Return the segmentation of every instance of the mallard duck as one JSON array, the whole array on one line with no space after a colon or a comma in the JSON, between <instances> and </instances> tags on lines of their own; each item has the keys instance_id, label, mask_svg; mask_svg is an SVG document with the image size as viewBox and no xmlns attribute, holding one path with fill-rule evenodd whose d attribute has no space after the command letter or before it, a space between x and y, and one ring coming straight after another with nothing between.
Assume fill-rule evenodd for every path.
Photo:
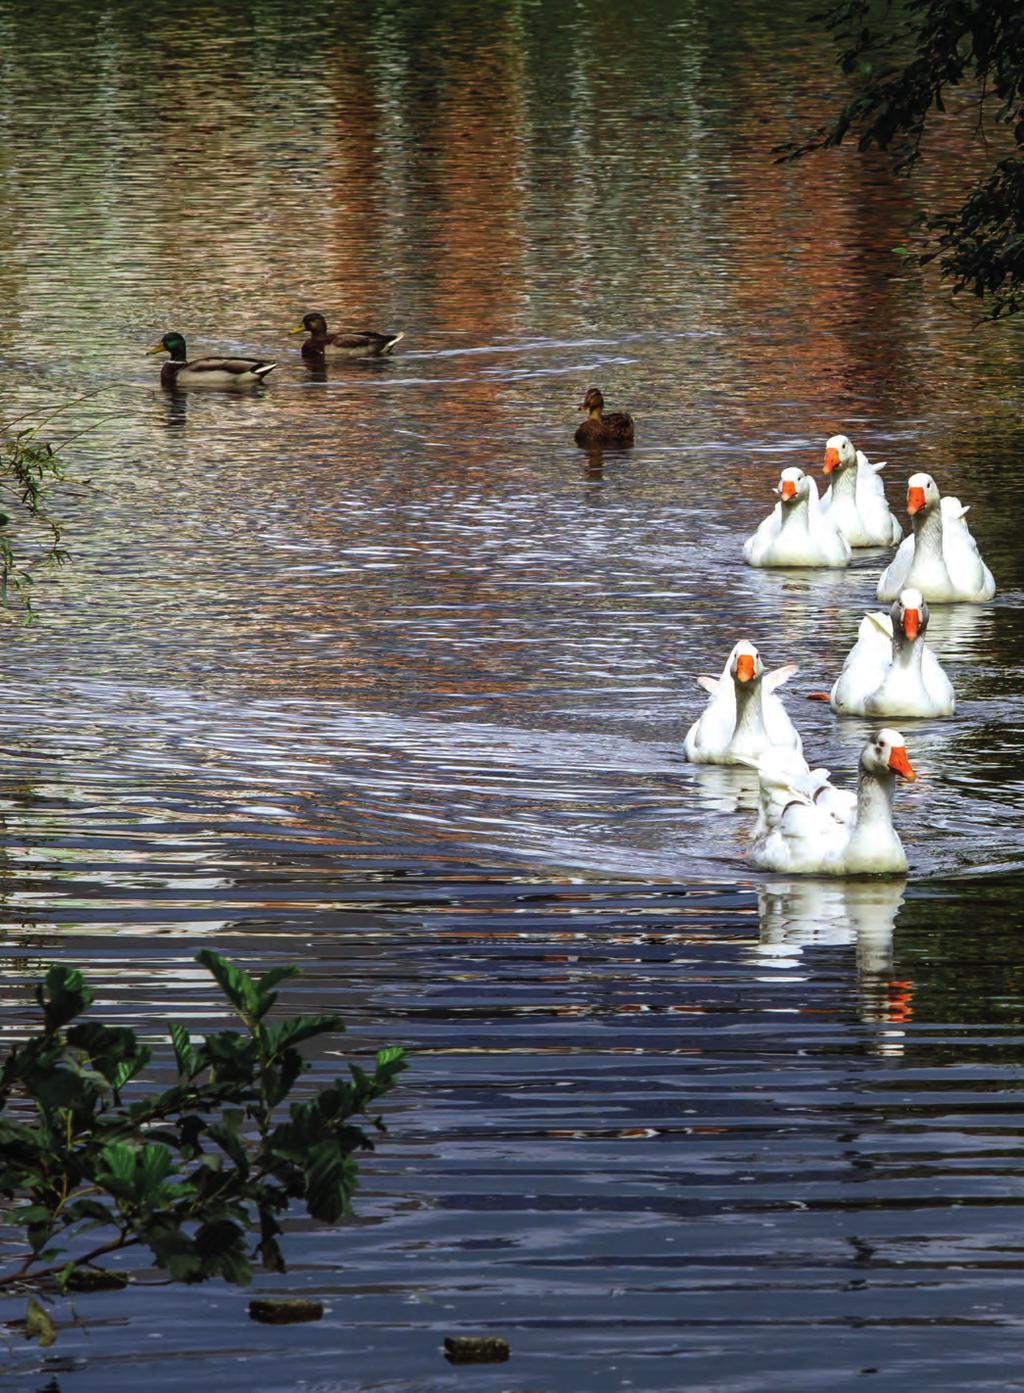
<instances>
[{"instance_id":1,"label":"mallard duck","mask_svg":"<svg viewBox=\"0 0 1024 1393\"><path fill-rule=\"evenodd\" d=\"M305 315L300 325L289 331L292 335L305 332L310 335L301 347L302 356L309 359L334 358L366 358L390 355L394 345L404 337L403 332L385 334L372 331L328 333L326 320L323 315L315 312Z\"/></svg>"},{"instance_id":2,"label":"mallard duck","mask_svg":"<svg viewBox=\"0 0 1024 1393\"><path fill-rule=\"evenodd\" d=\"M225 389L244 389L257 385L277 366L276 362L237 357L206 357L188 360L185 340L179 332L168 332L161 340L146 351L148 355L166 352L170 354L170 360L162 365L160 382L163 388L170 390L184 386L204 386Z\"/></svg>"},{"instance_id":3,"label":"mallard duck","mask_svg":"<svg viewBox=\"0 0 1024 1393\"><path fill-rule=\"evenodd\" d=\"M588 413L587 419L577 429L574 436L575 441L581 448L592 448L598 446L620 446L631 445L634 440L634 423L630 414L618 412L603 416L604 398L599 390L590 388L579 409Z\"/></svg>"}]
</instances>

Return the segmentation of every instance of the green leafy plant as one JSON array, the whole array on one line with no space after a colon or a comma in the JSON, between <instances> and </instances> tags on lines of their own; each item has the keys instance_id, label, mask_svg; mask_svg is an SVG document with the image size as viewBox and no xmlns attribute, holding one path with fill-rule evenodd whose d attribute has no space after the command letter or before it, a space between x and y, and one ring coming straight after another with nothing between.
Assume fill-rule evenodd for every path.
<instances>
[{"instance_id":1,"label":"green leafy plant","mask_svg":"<svg viewBox=\"0 0 1024 1393\"><path fill-rule=\"evenodd\" d=\"M81 972L61 965L51 967L36 992L43 1028L9 1054L0 1069L0 1206L7 1226L24 1232L24 1246L0 1277L0 1290L27 1287L35 1293L84 1285L109 1254L135 1247L147 1248L154 1264L179 1281L198 1282L217 1276L234 1283L248 1283L256 1258L269 1270L285 1271L279 1217L296 1200L316 1219L333 1223L347 1213L358 1179L356 1152L373 1149L371 1130L385 1131L382 1120L367 1113L373 1103L392 1088L405 1063L401 1048L380 1050L372 1074L350 1063L349 1074L282 1110L305 1066L298 1045L344 1027L340 1016L311 1014L271 1022L278 984L301 971L291 964L255 978L209 949L196 957L209 970L245 1028L211 1033L197 1042L181 1024L168 1025L177 1079L161 1092L146 1094L138 1079L152 1055L131 1029L75 1020L94 1000ZM32 1296L26 1330L47 1342L53 1337L45 1311Z\"/></svg>"},{"instance_id":2,"label":"green leafy plant","mask_svg":"<svg viewBox=\"0 0 1024 1393\"><path fill-rule=\"evenodd\" d=\"M8 606L16 597L20 602L24 617L30 623L33 617L31 590L34 583L34 568L59 567L71 558L62 541L63 531L61 521L50 511L49 496L53 485L67 478L58 451L62 448L40 438L46 424L72 403L68 403L39 422L13 429L26 419L22 417L0 425L0 605ZM42 532L43 541L30 564L24 558L24 550L17 550L9 530L12 525Z\"/></svg>"}]
</instances>

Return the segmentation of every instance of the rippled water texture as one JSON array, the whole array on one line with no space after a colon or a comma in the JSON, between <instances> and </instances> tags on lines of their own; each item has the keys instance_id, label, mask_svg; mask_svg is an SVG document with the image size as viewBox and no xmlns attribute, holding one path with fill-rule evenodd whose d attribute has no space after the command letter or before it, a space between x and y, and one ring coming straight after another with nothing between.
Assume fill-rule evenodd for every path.
<instances>
[{"instance_id":1,"label":"rippled water texture","mask_svg":"<svg viewBox=\"0 0 1024 1393\"><path fill-rule=\"evenodd\" d=\"M414 1054L351 1224L291 1233L292 1271L257 1288L320 1294L329 1312L318 1327L252 1327L244 1293L217 1286L82 1298L49 1354L15 1341L0 1357L0 1385L58 1393L168 1389L565 1393L1017 1387L1021 1365L1020 948L1022 847L1020 329L980 327L892 256L921 207L954 195L969 155L970 113L959 114L910 184L852 152L779 168L769 146L814 124L841 92L807 3L644 3L70 5L0 1L0 380L5 420L86 395L47 431L93 429L68 448L78 485L62 501L74 563L37 588L38 625L3 628L4 1031L24 1031L39 964L58 958L87 966L104 1013L158 1037L169 1014L200 1027L219 1010L192 956L208 943L257 968L298 958L307 970L289 1002L346 1014L352 1052L403 1042ZM882 460L895 504L909 473L926 468L961 498L1001 589L992 606L934 608L930 637L959 690L955 720L905 726L918 783L898 790L897 818L912 864L907 884L818 885L760 877L745 862L753 790L743 774L683 764L681 737L703 701L694 676L719 668L736 637L752 638L771 664L800 663L786 696L813 759L850 778L865 726L803 699L832 680L873 592L883 553L860 553L848 574L782 575L747 570L739 554L785 464L818 470L825 438L841 429ZM279 357L267 390L250 397L162 394L147 345L175 328L193 350ZM340 327L406 331L393 360L306 372L287 330L312 308ZM637 417L636 448L589 461L571 443L588 385ZM440 1339L458 1331L503 1333L514 1349L508 1366L449 1370Z\"/></svg>"}]
</instances>

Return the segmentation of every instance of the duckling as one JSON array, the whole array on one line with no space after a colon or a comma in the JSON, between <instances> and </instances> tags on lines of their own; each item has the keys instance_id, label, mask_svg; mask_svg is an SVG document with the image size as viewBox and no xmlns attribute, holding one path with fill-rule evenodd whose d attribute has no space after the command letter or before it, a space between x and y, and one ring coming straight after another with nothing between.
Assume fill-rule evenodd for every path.
<instances>
[{"instance_id":1,"label":"duckling","mask_svg":"<svg viewBox=\"0 0 1024 1393\"><path fill-rule=\"evenodd\" d=\"M630 414L618 412L603 416L604 398L597 388L590 388L579 409L588 413L587 419L579 426L574 435L575 444L583 448L593 448L599 446L624 446L634 444L634 423Z\"/></svg>"},{"instance_id":2,"label":"duckling","mask_svg":"<svg viewBox=\"0 0 1024 1393\"><path fill-rule=\"evenodd\" d=\"M168 331L158 343L146 350L147 355L165 352L170 354L170 360L162 364L160 382L163 389L172 390L184 386L205 386L226 389L243 389L258 385L278 364L274 362L239 357L233 358L212 356L188 360L185 340L180 333Z\"/></svg>"},{"instance_id":3,"label":"duckling","mask_svg":"<svg viewBox=\"0 0 1024 1393\"><path fill-rule=\"evenodd\" d=\"M300 325L289 331L292 335L305 332L310 335L301 347L302 357L309 359L338 358L370 358L390 355L394 346L404 337L404 332L392 333L380 333L372 331L328 333L326 320L322 314L313 312L305 315Z\"/></svg>"}]
</instances>

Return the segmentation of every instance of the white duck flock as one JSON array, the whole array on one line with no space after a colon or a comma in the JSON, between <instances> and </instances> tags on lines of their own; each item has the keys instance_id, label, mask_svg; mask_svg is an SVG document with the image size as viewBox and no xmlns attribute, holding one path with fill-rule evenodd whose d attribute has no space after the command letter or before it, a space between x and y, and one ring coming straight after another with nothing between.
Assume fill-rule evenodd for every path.
<instances>
[{"instance_id":1,"label":"white duck flock","mask_svg":"<svg viewBox=\"0 0 1024 1393\"><path fill-rule=\"evenodd\" d=\"M748 642L740 641L733 646L720 677L699 676L697 682L710 696L705 710L689 729L684 742L684 751L689 762L708 764L737 764L757 759L770 751L788 751L799 756L802 748L801 739L775 690L797 671L796 665L788 665L770 672L766 670L756 647Z\"/></svg>"},{"instance_id":2,"label":"white duck flock","mask_svg":"<svg viewBox=\"0 0 1024 1393\"><path fill-rule=\"evenodd\" d=\"M992 574L982 559L976 543L963 517L968 510L954 497L941 497L933 477L925 473L916 473L908 481L907 510L913 520L913 532L901 544L893 560L879 579L876 593L879 600L894 601L906 587L914 587L931 603L982 602L991 599L996 589Z\"/></svg>"},{"instance_id":3,"label":"white duck flock","mask_svg":"<svg viewBox=\"0 0 1024 1393\"><path fill-rule=\"evenodd\" d=\"M906 869L906 856L891 819L896 775L912 781L917 777L909 762L902 733L884 728L865 743L860 755L856 797L819 780L823 770L799 776L787 784L770 765L762 774L761 829L752 849L752 860L760 867L779 872L816 875L902 874Z\"/></svg>"},{"instance_id":4,"label":"white duck flock","mask_svg":"<svg viewBox=\"0 0 1024 1393\"><path fill-rule=\"evenodd\" d=\"M862 452L855 449L847 435L835 435L826 441L823 472L831 478L830 485L821 501L822 508L830 513L837 527L851 547L888 546L899 542L902 535L901 526L889 508L880 475L885 463L872 464Z\"/></svg>"},{"instance_id":5,"label":"white duck flock","mask_svg":"<svg viewBox=\"0 0 1024 1393\"><path fill-rule=\"evenodd\" d=\"M956 705L952 684L925 640L930 611L919 590L905 587L887 614L879 612L866 613L860 625L857 641L849 653L828 698L832 710L840 714L894 717L931 718L953 716Z\"/></svg>"},{"instance_id":6,"label":"white duck flock","mask_svg":"<svg viewBox=\"0 0 1024 1393\"><path fill-rule=\"evenodd\" d=\"M749 565L760 568L815 567L839 568L848 566L851 558L850 546L840 532L831 514L822 509L814 481L799 468L791 467L782 471L777 489L779 500L771 514L761 522L756 531L743 545L743 555Z\"/></svg>"}]
</instances>

